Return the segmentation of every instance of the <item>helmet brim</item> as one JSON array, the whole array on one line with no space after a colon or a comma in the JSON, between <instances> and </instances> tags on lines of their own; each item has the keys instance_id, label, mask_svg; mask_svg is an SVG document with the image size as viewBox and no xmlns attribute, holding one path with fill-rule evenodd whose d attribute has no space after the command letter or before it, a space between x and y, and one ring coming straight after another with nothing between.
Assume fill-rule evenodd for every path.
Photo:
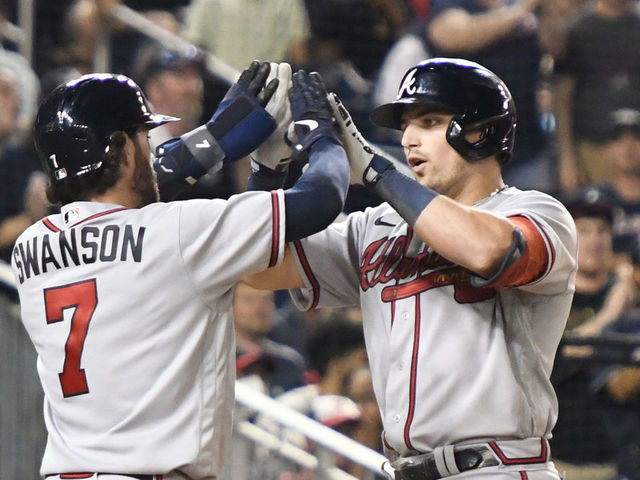
<instances>
[{"instance_id":1,"label":"helmet brim","mask_svg":"<svg viewBox=\"0 0 640 480\"><path fill-rule=\"evenodd\" d=\"M452 108L441 103L430 101L427 99L418 97L408 98L400 99L390 103L384 104L376 108L371 112L369 117L372 123L376 126L400 130L402 125L402 115L405 109L409 106L416 106L425 107L433 111L439 111L453 113Z\"/></svg>"},{"instance_id":2,"label":"helmet brim","mask_svg":"<svg viewBox=\"0 0 640 480\"><path fill-rule=\"evenodd\" d=\"M147 121L143 125L153 128L160 126L167 123L178 121L180 120L180 118L166 115L158 114L150 114Z\"/></svg>"}]
</instances>

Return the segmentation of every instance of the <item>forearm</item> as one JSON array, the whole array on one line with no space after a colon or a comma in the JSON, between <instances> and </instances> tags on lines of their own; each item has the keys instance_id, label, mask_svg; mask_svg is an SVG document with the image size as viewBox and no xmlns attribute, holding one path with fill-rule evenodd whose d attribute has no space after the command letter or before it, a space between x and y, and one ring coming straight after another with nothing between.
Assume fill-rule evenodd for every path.
<instances>
[{"instance_id":1,"label":"forearm","mask_svg":"<svg viewBox=\"0 0 640 480\"><path fill-rule=\"evenodd\" d=\"M467 52L477 51L490 45L504 37L529 15L530 11L520 4L492 10L485 13L472 15L461 9L452 9L443 13L431 23L428 32L430 40L438 47L446 51Z\"/></svg>"},{"instance_id":2,"label":"forearm","mask_svg":"<svg viewBox=\"0 0 640 480\"><path fill-rule=\"evenodd\" d=\"M285 191L286 219L286 241L292 241L306 237L323 229L330 225L341 212L345 201L349 185L349 166L345 151L334 139L324 138L315 143L309 154L309 167L293 186Z\"/></svg>"}]
</instances>

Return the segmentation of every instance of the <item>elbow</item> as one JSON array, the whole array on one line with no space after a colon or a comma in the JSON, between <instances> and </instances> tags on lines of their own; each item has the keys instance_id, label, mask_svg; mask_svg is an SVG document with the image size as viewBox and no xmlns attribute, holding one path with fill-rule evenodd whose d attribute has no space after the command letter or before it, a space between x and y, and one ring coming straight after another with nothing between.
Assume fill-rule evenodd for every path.
<instances>
[{"instance_id":1,"label":"elbow","mask_svg":"<svg viewBox=\"0 0 640 480\"><path fill-rule=\"evenodd\" d=\"M469 269L471 270L484 278L491 278L501 267L512 247L513 243L513 228L507 235L502 235L494 238L480 247L474 256L473 266Z\"/></svg>"}]
</instances>

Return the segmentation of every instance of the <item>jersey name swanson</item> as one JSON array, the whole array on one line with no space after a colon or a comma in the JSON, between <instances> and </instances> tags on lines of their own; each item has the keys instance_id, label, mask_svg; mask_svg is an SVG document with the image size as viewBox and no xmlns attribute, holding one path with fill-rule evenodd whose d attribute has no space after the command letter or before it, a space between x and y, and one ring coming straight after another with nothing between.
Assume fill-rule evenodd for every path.
<instances>
[{"instance_id":1,"label":"jersey name swanson","mask_svg":"<svg viewBox=\"0 0 640 480\"><path fill-rule=\"evenodd\" d=\"M50 269L57 269L84 264L89 264L97 262L127 261L131 259L135 262L141 262L145 227L137 227L127 224L122 228L118 225L107 225L102 228L94 226L86 226L63 231L48 233L42 236L35 236L29 240L17 243L14 247L12 254L19 272L18 279L21 285L29 277L45 273Z\"/></svg>"}]
</instances>

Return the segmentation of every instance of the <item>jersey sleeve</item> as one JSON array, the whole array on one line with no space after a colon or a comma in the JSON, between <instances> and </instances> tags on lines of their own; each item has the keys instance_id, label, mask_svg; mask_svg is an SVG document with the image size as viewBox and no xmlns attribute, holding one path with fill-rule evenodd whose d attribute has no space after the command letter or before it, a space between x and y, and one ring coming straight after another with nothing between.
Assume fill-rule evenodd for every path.
<instances>
[{"instance_id":1,"label":"jersey sleeve","mask_svg":"<svg viewBox=\"0 0 640 480\"><path fill-rule=\"evenodd\" d=\"M300 274L305 282L306 288L290 290L291 297L298 308L302 310L307 310L317 307L337 307L360 306L359 278L360 238L362 234L362 227L365 222L365 213L357 212L348 216L346 220L332 224L326 229L314 235L290 244Z\"/></svg>"},{"instance_id":2,"label":"jersey sleeve","mask_svg":"<svg viewBox=\"0 0 640 480\"><path fill-rule=\"evenodd\" d=\"M494 212L517 220L516 225L522 228L524 224L529 228L535 228L539 234L540 244L535 247L537 251L543 250L546 258L536 255L540 261L544 261L544 266L540 274L530 282L516 287L529 292L544 295L552 295L566 291L569 283L575 274L577 267L577 236L574 222L571 216L562 204L551 196L538 192L528 191L513 195L510 199L499 206Z\"/></svg>"},{"instance_id":3,"label":"jersey sleeve","mask_svg":"<svg viewBox=\"0 0 640 480\"><path fill-rule=\"evenodd\" d=\"M226 290L246 275L266 269L281 262L284 254L285 221L284 192L279 190L270 192L247 192L233 196L226 200L191 200L180 202L179 227L179 246L184 264L192 276L195 286L204 290Z\"/></svg>"}]
</instances>

